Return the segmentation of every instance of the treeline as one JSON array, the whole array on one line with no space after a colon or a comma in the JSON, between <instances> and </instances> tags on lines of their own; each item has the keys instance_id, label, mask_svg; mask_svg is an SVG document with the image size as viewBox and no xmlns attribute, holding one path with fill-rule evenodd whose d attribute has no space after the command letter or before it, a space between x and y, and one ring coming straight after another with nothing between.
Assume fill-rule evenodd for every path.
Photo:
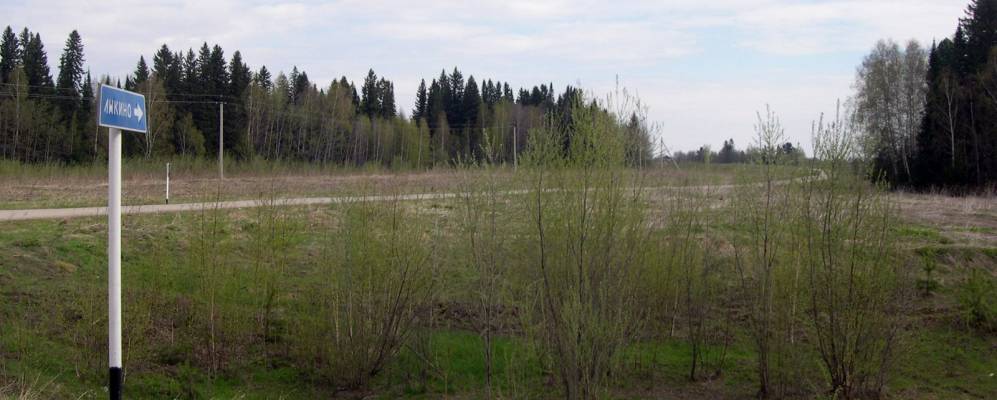
<instances>
[{"instance_id":1,"label":"treeline","mask_svg":"<svg viewBox=\"0 0 997 400\"><path fill-rule=\"evenodd\" d=\"M676 162L690 162L728 164L746 163L764 159L758 146L750 146L743 150L736 148L733 138L725 140L719 152L712 150L711 146L705 145L696 150L686 152L676 151L671 156ZM786 142L775 147L780 158L793 165L797 165L806 158L804 151L798 145L794 146L791 142Z\"/></svg>"},{"instance_id":2,"label":"treeline","mask_svg":"<svg viewBox=\"0 0 997 400\"><path fill-rule=\"evenodd\" d=\"M927 52L912 40L904 49L892 41L880 41L859 69L855 107L856 120L866 133L866 155L875 160L876 177L883 177L895 186L921 188L941 187L976 188L991 186L997 183L997 49L997 0L973 0L967 7L966 16L960 20L954 36L933 44Z\"/></svg>"},{"instance_id":3,"label":"treeline","mask_svg":"<svg viewBox=\"0 0 997 400\"><path fill-rule=\"evenodd\" d=\"M122 81L105 76L94 80L86 69L82 38L73 30L60 57L59 78L52 80L41 36L26 29L18 36L8 26L0 41L0 152L3 158L22 162L79 163L98 161L106 157L106 131L97 127L95 96L97 81L145 94L150 122L149 134L125 135L124 152L127 157L215 157L220 149L239 160L255 158L353 165L378 164L397 167L412 167L461 162L510 162L529 145L533 129L556 127L563 131L564 151L568 149L573 133L573 108L584 100L581 89L570 87L557 94L552 83L514 91L509 83L490 79L479 81L455 68L428 82L421 81L411 117L397 111L394 83L370 70L359 87L344 76L321 88L295 66L290 73L273 73L264 66L251 70L238 50L228 59L220 46L204 44L197 50L175 51L164 45L153 55L151 65L140 55L134 72ZM645 116L635 114L626 119L631 162L639 162L651 157ZM592 100L586 105L610 113Z\"/></svg>"}]
</instances>

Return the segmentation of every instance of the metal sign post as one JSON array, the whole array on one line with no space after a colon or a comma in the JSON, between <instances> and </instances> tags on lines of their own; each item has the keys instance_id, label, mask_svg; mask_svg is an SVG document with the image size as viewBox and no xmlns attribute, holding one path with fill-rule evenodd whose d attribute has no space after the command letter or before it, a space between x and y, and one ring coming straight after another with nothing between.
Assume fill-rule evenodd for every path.
<instances>
[{"instance_id":1,"label":"metal sign post","mask_svg":"<svg viewBox=\"0 0 997 400\"><path fill-rule=\"evenodd\" d=\"M148 127L148 119L144 96L110 86L100 85L99 126L109 127L108 178L108 274L109 382L108 388L110 400L121 400L123 375L122 367L121 268L121 195L122 129L146 134Z\"/></svg>"}]
</instances>

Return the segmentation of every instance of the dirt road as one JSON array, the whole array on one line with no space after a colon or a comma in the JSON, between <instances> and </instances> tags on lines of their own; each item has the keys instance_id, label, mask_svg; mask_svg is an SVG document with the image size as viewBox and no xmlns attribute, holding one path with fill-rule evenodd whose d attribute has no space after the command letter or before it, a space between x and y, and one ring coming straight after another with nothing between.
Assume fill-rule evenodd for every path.
<instances>
[{"instance_id":1,"label":"dirt road","mask_svg":"<svg viewBox=\"0 0 997 400\"><path fill-rule=\"evenodd\" d=\"M138 214L167 213L213 209L233 209L258 207L271 204L277 206L294 206L317 205L351 203L365 201L376 202L396 200L407 201L446 199L461 196L463 193L427 193L421 194L365 196L320 197L276 199L272 201L262 200L247 200L193 203L126 206L122 206L122 214ZM23 210L0 210L0 222L7 221L47 219L57 219L102 216L107 214L107 207L87 207L85 208L27 209ZM511 191L503 193L509 195L526 193L526 191Z\"/></svg>"}]
</instances>

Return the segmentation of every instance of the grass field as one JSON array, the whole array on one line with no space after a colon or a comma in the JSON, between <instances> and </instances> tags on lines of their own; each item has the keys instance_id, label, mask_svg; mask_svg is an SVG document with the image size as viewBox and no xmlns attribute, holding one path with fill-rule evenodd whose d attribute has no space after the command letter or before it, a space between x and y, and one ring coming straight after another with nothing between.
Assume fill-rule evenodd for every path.
<instances>
[{"instance_id":1,"label":"grass field","mask_svg":"<svg viewBox=\"0 0 997 400\"><path fill-rule=\"evenodd\" d=\"M427 193L455 191L463 181L455 168L440 168L424 171L395 171L373 168L317 167L305 164L255 163L235 163L228 167L224 180L218 179L217 165L202 161L178 160L171 164L170 202L177 203L259 198L274 195L281 197L308 197L379 193ZM0 184L5 188L0 193L0 209L17 209L106 206L107 188L106 166L40 166L0 161ZM126 160L123 167L123 183L122 200L125 205L163 204L166 196L166 161ZM648 186L682 186L721 185L733 183L733 165L713 165L709 167L689 163L678 170L671 168L647 174L644 184ZM523 182L514 181L512 168L504 167L496 178L508 189L522 188Z\"/></svg>"},{"instance_id":2,"label":"grass field","mask_svg":"<svg viewBox=\"0 0 997 400\"><path fill-rule=\"evenodd\" d=\"M128 398L483 398L547 398L564 396L542 326L548 318L531 293L539 282L532 258L536 247L529 232L534 194L499 195L502 190L531 187L537 176L508 169L450 169L419 172L308 170L301 167L234 166L220 186L207 166L175 169L172 201L437 192L474 192L480 196L418 202L229 210L125 217L123 231L125 393ZM744 305L724 297L735 278L733 270L719 274L719 281L702 288L716 298L708 324L724 324L723 335L693 341L680 283L690 276L663 272L681 232L672 230L686 213L716 221L688 231L709 247L698 256L721 269L734 261L722 238L736 237L742 229L725 214L737 185L753 185L761 175L753 166L690 166L656 169L634 180L647 187L686 186L704 190L648 191L641 201L647 212L646 264L661 271L641 270L637 284L642 294L627 309L643 310L632 337L611 357L600 398L747 398L755 395L757 353L744 324ZM4 222L0 231L0 398L100 398L106 396L106 221L101 218ZM899 210L893 229L906 271L930 287L914 298L898 358L886 387L891 398L985 399L997 396L997 331L967 323L966 293L975 294L993 307L997 269L997 198L896 194L889 199ZM103 205L101 169L49 170L9 165L3 168L0 208L25 208ZM826 396L819 357L800 339L796 385L784 397L811 398ZM141 166L126 174L124 204L159 203L160 183L152 167ZM381 315L399 316L393 323L407 328L375 372L346 379L370 364L365 350L386 348L366 340L383 337ZM385 302L378 294L398 291L418 300L401 309ZM570 219L554 222L548 236L573 238ZM688 379L693 353L707 372ZM554 202L575 194L550 193ZM418 290L395 283L411 282Z\"/></svg>"}]
</instances>

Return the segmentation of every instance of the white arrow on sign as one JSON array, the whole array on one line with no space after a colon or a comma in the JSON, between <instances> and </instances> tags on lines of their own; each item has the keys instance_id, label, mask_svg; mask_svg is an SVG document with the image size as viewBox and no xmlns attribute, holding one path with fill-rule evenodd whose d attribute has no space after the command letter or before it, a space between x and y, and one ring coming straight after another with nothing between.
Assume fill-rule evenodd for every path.
<instances>
[{"instance_id":1,"label":"white arrow on sign","mask_svg":"<svg viewBox=\"0 0 997 400\"><path fill-rule=\"evenodd\" d=\"M133 114L139 120L141 120L143 115L144 114L142 109L141 106L136 106L136 107Z\"/></svg>"}]
</instances>

